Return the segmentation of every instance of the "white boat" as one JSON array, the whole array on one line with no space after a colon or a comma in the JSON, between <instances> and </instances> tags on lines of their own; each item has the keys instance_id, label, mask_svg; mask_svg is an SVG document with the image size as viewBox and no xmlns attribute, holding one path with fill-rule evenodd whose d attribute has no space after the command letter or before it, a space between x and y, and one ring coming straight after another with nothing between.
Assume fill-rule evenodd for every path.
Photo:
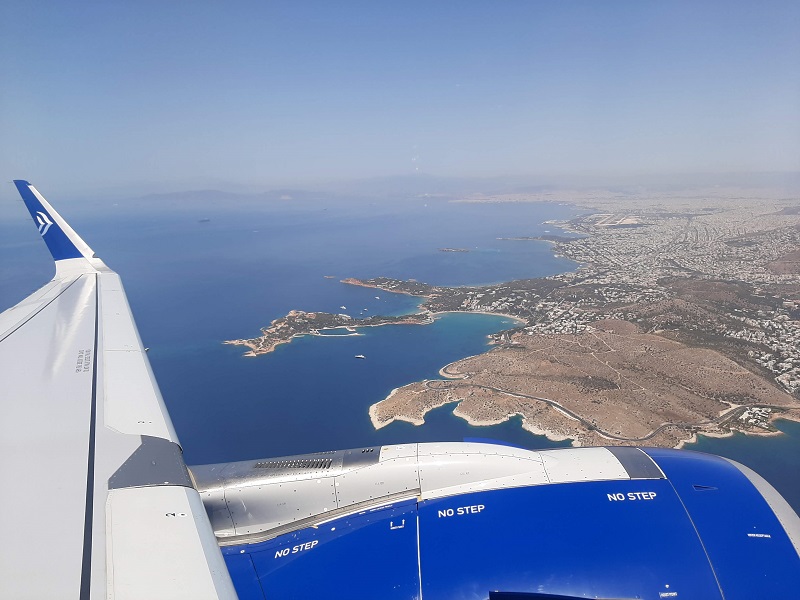
<instances>
[{"instance_id":1,"label":"white boat","mask_svg":"<svg viewBox=\"0 0 800 600\"><path fill-rule=\"evenodd\" d=\"M360 359L364 359L366 358L365 355L359 354L354 356L356 357L354 358Z\"/></svg>"}]
</instances>

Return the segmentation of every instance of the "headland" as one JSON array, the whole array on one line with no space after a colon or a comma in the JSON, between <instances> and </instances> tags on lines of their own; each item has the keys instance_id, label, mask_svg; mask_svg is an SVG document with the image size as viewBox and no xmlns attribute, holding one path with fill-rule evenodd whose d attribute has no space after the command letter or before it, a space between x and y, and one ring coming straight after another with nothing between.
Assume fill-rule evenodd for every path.
<instances>
[{"instance_id":1,"label":"headland","mask_svg":"<svg viewBox=\"0 0 800 600\"><path fill-rule=\"evenodd\" d=\"M324 336L326 331L343 328L355 334L358 328L388 325L420 325L432 322L432 315L424 313L395 316L373 316L357 319L345 314L336 314L321 312L308 312L296 310L292 310L286 316L272 321L270 325L261 329L261 336L254 338L229 340L222 343L230 345L242 345L250 349L243 356L252 357L273 352L277 346L290 342L294 338L306 335L313 335ZM329 337L343 337L336 334Z\"/></svg>"}]
</instances>

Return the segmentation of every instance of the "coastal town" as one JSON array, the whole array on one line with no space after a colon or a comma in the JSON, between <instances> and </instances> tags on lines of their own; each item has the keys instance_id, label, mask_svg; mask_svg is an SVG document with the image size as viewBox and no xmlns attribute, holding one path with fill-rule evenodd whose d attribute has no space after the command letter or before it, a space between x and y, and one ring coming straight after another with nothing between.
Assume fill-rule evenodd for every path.
<instances>
[{"instance_id":1,"label":"coastal town","mask_svg":"<svg viewBox=\"0 0 800 600\"><path fill-rule=\"evenodd\" d=\"M481 286L449 287L387 278L345 279L342 283L423 297L419 315L352 321L345 315L309 318L296 310L264 329L260 338L227 342L247 345L253 354L265 353L292 337L335 326L356 327L397 322L423 324L440 312L481 312L514 316L519 324L493 336L493 350L443 368L444 380L411 383L372 407L371 415L377 428L397 419L421 423L426 411L447 402L459 402L455 413L477 424L496 423L518 414L526 428L582 443L624 443L643 439L654 445L679 445L698 432L723 435L733 429L769 433L774 416L800 418L800 199L721 189L682 196L590 194L576 201L580 214L571 220L545 224L559 233L498 239L498 244L550 243L554 253L577 262L576 270L548 277ZM557 201L545 198L488 197L463 199L470 202Z\"/></svg>"}]
</instances>

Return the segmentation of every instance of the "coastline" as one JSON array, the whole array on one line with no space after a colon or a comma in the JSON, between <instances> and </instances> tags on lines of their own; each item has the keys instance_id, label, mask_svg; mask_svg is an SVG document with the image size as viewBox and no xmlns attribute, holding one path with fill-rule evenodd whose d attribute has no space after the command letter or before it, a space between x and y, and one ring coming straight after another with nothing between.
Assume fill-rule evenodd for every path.
<instances>
[{"instance_id":1,"label":"coastline","mask_svg":"<svg viewBox=\"0 0 800 600\"><path fill-rule=\"evenodd\" d=\"M762 438L779 437L786 434L778 428L776 431L761 431L738 429L732 429L726 432L699 432L693 433L691 439L683 441L674 447L679 450L690 444L695 444L699 442L700 438L719 439L725 439L734 437L737 433L747 437L755 438L764 437ZM770 419L770 425L780 421L784 421L796 423L800 423L800 416L796 416L792 414L778 413Z\"/></svg>"},{"instance_id":2,"label":"coastline","mask_svg":"<svg viewBox=\"0 0 800 600\"><path fill-rule=\"evenodd\" d=\"M584 331L593 332L594 320L585 314L605 310L601 302L625 302L624 306L632 306L641 299L642 306L662 301L666 304L674 297L680 297L674 288L670 287L650 293L646 288L650 280L646 277L635 281L619 284L618 280L584 283L589 277L580 271L600 268L604 265L603 261L573 259L574 252L568 252L570 259L575 261L576 267L549 278L533 278L539 280L553 279L565 288L573 288L578 292L570 292L576 297L590 286L595 286L594 296L589 295L587 304L579 305L572 296L565 296L561 287L548 288L536 281L516 280L499 284L450 286L434 286L411 279L405 281L379 277L363 281L351 277L340 281L345 284L415 297L422 300L420 316L424 314L431 320L418 324L429 324L442 315L451 314L481 314L510 319L513 325L489 336L496 346L500 345L501 351L510 350L519 343L505 344L511 339L509 335L502 338L501 333L530 324L527 333L560 336L576 335ZM388 407L385 412L390 417L385 421L379 421L379 403L392 399L403 386L392 390L388 396L383 400L370 405L369 410L370 419L375 429L381 429L396 419L418 426L425 423L425 415L431 410L452 402L457 403L451 413L474 426L487 426L496 425L507 421L515 415L521 416L522 428L529 432L543 435L554 441L572 440L573 445L597 443L603 446L606 439L612 444L639 444L653 442L657 445L680 448L688 444L696 443L699 435L711 438L728 438L738 431L746 435L767 437L776 436L781 432L761 428L782 418L793 421L800 421L800 417L778 413L756 415L755 420L742 413L743 409L749 410L758 406L757 394L739 404L722 400L727 406L720 410L715 417L707 412L702 414L695 425L694 414L681 418L667 413L660 415L654 411L647 419L638 409L636 404L631 404L625 412L619 412L620 423L627 421L630 426L626 432L626 427L617 427L625 432L620 436L616 428L605 427L605 433L594 424L591 411L587 412L576 411L571 402L564 402L565 396L551 395L547 393L527 392L535 396L539 395L552 410L549 417L541 414L541 420L549 426L533 425L533 413L526 411L529 417L519 412L509 412L506 416L495 415L489 410L478 410L474 400L462 405L463 400L443 400L437 397L433 403L430 398L422 396L417 400L405 398L407 414L403 414L403 410L395 408L401 404ZM579 228L590 233L583 238L576 238L576 242L586 238L593 239L595 235L604 235L620 224L614 223L610 228L598 229L601 225L605 227L606 223L596 224L591 215L586 219L548 224L552 227L568 233L575 233ZM438 369L439 376L447 380L462 380L470 378L468 373L458 373L456 365L461 361L486 354L493 349L488 347L482 352L444 365ZM526 309L534 305L525 302L536 302L541 299L542 306L549 306L536 319L533 311L528 319L504 312L496 312L490 309L495 306L507 309L518 310L519 314L528 314ZM626 316L609 315L605 317L605 312L593 318L599 320L619 319L635 328L642 319L639 310L627 308L631 313ZM608 382L601 377L587 375L587 377L577 377L578 381L589 378L584 389L595 390L601 395L606 388L593 386L603 386ZM572 238L561 240L553 239L529 238L536 241L548 241L550 253L554 254L558 248L571 242ZM580 423L579 429L586 427L586 431L575 431L576 427L568 426L561 428L561 419ZM713 344L694 346L689 341L686 347L704 349L720 353ZM567 321L574 315L572 321L574 329L570 330L558 322L565 313L569 316L563 319ZM461 409L465 406L480 416L490 418L474 418ZM344 337L310 332L293 336L289 340L309 333L326 337ZM604 296L603 286L606 286L618 295ZM247 353L252 356L271 351L280 344L276 343L264 352ZM696 432L697 427L720 428L717 430ZM560 409L556 401L563 402L570 409ZM430 380L423 380L410 383L405 385L424 384ZM737 392L726 391L731 398L737 398ZM359 327L377 326L396 323L378 323ZM775 382L762 375L761 377L774 386ZM488 390L496 384L489 382L484 387ZM570 312L570 306L574 307L581 306L574 313ZM714 359L707 362L698 364L714 365ZM661 336L666 344L671 338L667 336ZM573 208L583 208L574 203L568 204ZM595 212L602 209L596 206L589 209ZM680 371L672 370L669 375L671 377ZM503 392L504 385L498 385L500 389L494 391ZM490 397L485 406L490 406L493 401ZM462 306L463 310L447 308ZM483 310L468 310L471 306ZM693 322L688 320L685 325L692 326ZM573 272L575 276L561 277ZM478 298L485 297L482 301L475 300L476 294ZM714 396L698 395L707 399ZM768 403L764 402L763 408L769 408ZM425 305L429 306L434 310L426 310ZM616 370L605 362L607 368ZM508 391L511 396L521 396ZM493 408L503 408L502 403ZM564 435L565 431L576 436ZM725 288L717 293L726 293ZM551 397L555 399L551 402L546 399ZM561 309L563 301L567 307ZM660 328L654 335L660 335ZM557 430L550 430L550 424ZM522 298L522 303L514 304ZM746 284L747 280L743 278L742 283ZM650 287L657 287L654 282ZM514 355L505 353L501 356ZM724 352L719 356L726 357ZM591 257L591 253L583 255ZM637 291L645 288L645 292ZM468 389L470 384L464 384ZM517 389L513 386L507 389ZM658 422L659 417L664 421ZM601 275L606 272L601 270Z\"/></svg>"},{"instance_id":3,"label":"coastline","mask_svg":"<svg viewBox=\"0 0 800 600\"><path fill-rule=\"evenodd\" d=\"M530 324L528 334L541 334L567 341L588 331L595 337L593 323L614 320L640 330L643 335L658 335L665 348L658 347L658 351L665 354L669 352L668 344L680 341L679 347L665 373L663 381L690 381L697 390L697 402L693 408L691 397L683 398L683 418L671 414L670 403L657 411L648 407L650 417L620 436L619 428L625 431L625 427L607 428L606 436L591 417L597 410L589 410L585 413L578 411L578 418L569 410L560 410L557 405L548 402L549 406L560 415L555 420L563 418L581 422L580 430L586 428L585 432L575 432L578 440L593 442L591 438L605 438L613 443L625 443L632 444L654 442L658 445L680 448L695 442L700 434L712 438L730 437L737 431L750 436L772 437L781 434L769 425L780 419L800 422L800 417L795 416L797 410L798 368L790 373L790 367L780 370L771 369L773 364L785 360L791 366L793 354L796 360L797 353L789 349L774 350L775 345L789 347L792 340L797 338L798 327L789 326L782 335L769 338L774 345L768 347L773 352L783 352L768 364L773 376L740 366L733 370L727 364L722 370L713 368L715 364L722 364L739 361L741 353L748 349L737 352L730 349L743 335L745 340L760 339L758 335L763 333L758 324L758 318L747 313L762 308L758 315L770 314L782 323L791 323L794 319L780 307L771 313L765 303L746 305L750 297L747 291L754 285L751 270L738 271L732 279L723 268L712 265L706 270L673 275L671 263L664 266L657 255L650 258L654 268L634 269L632 277L625 263L611 261L611 271L616 267L622 270L620 277L609 280L607 259L601 251L596 251L588 241L600 236L601 244L618 238L626 240L632 239L627 232L631 222L638 228L649 227L655 236L670 232L674 225L669 222L664 223L659 213L661 200L657 198L650 209L644 210L639 207L613 205L613 209L602 205L613 200L609 198L589 208L593 213L582 218L567 222L549 223L554 228L569 234L581 233L583 237L572 239L565 236L551 236L551 240L542 236L502 239L542 241L549 242L550 253L554 253L575 241L578 251L567 252L568 256L577 262L576 276L566 276L566 272L551 278L561 282L564 287L577 289L579 295L584 288L588 288L589 300L583 304L578 300L561 292L554 294L538 319L530 318L526 320L507 313L499 313L489 310L441 310L449 305L458 304L466 308L491 305L506 308L510 305L514 308L532 306L524 302L537 302L537 293L545 300L550 298L550 293L544 294L541 287L520 285L512 288L513 282L506 285L480 286L449 296L446 289L430 285L421 296L432 299L425 304L439 310L433 314L448 312L467 313L471 312L510 317L517 323ZM583 386L583 394L587 399L598 384L597 395L603 396L604 385L611 384L599 368L591 369L582 377L573 360L580 360L581 350L567 355L568 359L562 367L543 366L545 373L556 372L560 369L576 379L572 385ZM486 407L494 406L500 410L509 403L485 396L480 404L473 399L466 404L458 403L452 414L466 419L468 423L478 425L492 425L508 420L493 414ZM400 415L404 410L416 416L421 410L423 415L435 406L440 406L445 393L428 393L415 400L413 395L404 397L402 402L386 406L386 413ZM487 367L486 377L476 377L474 386L466 383L461 384L466 391L483 382L486 393L502 392L503 385L492 381L500 381L497 376L503 369L503 364L509 366L520 359L505 353L497 356L498 363ZM466 368L464 372L459 372L458 364L473 357L468 357L442 366L439 370L439 376L446 380L466 380L475 372L476 365ZM773 220L755 224L750 235L755 238L774 229L780 231L792 226L791 222ZM763 380L763 385L756 382L746 389L754 391L743 393L738 389L732 389L729 383L732 376L741 377L749 374ZM666 323L677 322L689 333L681 337L674 335L659 335L663 327L658 326L662 321ZM619 423L627 419L633 424L640 421L633 416L641 413L634 402L625 411L617 405ZM715 415L696 411L710 398L715 398L724 404ZM695 323L691 317L683 317L682 310L691 311L701 315L707 313L718 320L710 320L707 332L704 323ZM756 348L747 355L763 367L769 359L775 358L765 350ZM701 368L680 369L682 357L694 353L700 361ZM369 282L375 287L390 287L403 290L403 281L376 279ZM737 324L742 320L737 315L743 311L752 318L743 320L749 328L742 334L736 325L727 325L730 320ZM666 274L676 279L663 284L653 275L666 268ZM653 356L654 350L646 344L653 344L648 337L641 342L631 342L645 345L643 356ZM732 298L734 308L725 309L725 305L715 304L715 298ZM419 384L427 381L409 383L407 393L424 391ZM689 218L696 216L687 204L679 216ZM615 371L618 376L623 367L618 364L613 366L602 362L607 370ZM765 400L772 392L784 394L784 399ZM714 225L716 216L709 212L703 212L699 217L706 217ZM789 310L798 306L790 300L783 302L783 306ZM615 351L606 344L606 349L601 347L590 355L596 359L595 352ZM490 417L483 419L471 419L466 412ZM736 244L730 244L724 248L733 248L730 253L735 254L740 246ZM613 306L620 306L619 313L606 307L610 301ZM558 364L561 357L554 354L551 363ZM645 358L642 364L652 366L653 359ZM634 251L639 247L631 241L629 253ZM650 313L636 307L646 307L655 306ZM525 295L526 290L534 290L533 299ZM738 209L746 215L749 208L744 205ZM786 238L789 250L795 238ZM615 334L621 332L618 328L605 330ZM723 243L715 238L707 242L713 244ZM528 298L521 304L512 304L521 298ZM546 393L529 392L535 395L551 396ZM494 337L496 344L506 339ZM586 208L571 202L573 208ZM565 315L566 325L558 321ZM702 258L689 253L690 257L698 260ZM593 272L599 269L599 274L593 274L596 281L592 281ZM707 276L699 278L695 276L698 272ZM781 374L781 379L774 379L775 373ZM463 391L470 396L478 392ZM622 351L634 351L625 346ZM710 376L703 370L715 372ZM753 410L758 408L767 409L766 411ZM566 427L569 432L576 428ZM633 399L629 392L629 403ZM598 439L593 443L604 443ZM468 412L462 409L468 405ZM549 420L542 415L544 422ZM679 333L684 329L676 328ZM754 242L746 247L752 247Z\"/></svg>"},{"instance_id":4,"label":"coastline","mask_svg":"<svg viewBox=\"0 0 800 600\"><path fill-rule=\"evenodd\" d=\"M535 435L540 435L553 442L570 441L572 447L579 447L583 445L580 440L534 423L522 413L513 412L494 419L478 419L460 410L463 399L454 398L427 406L420 419L404 414L393 415L389 420L380 421L377 415L378 406L382 401L376 402L369 407L369 415L371 423L376 431L381 429L396 421L401 421L417 426L425 425L425 415L448 404L456 404L451 414L463 420L472 426L485 427L499 425L510 420L516 416L521 418L521 428ZM732 428L727 431L692 432L689 436L678 441L672 448L681 450L688 444L696 444L699 438L722 439L733 437L737 433L754 438L762 438L779 437L786 434L779 429L773 431ZM772 424L780 420L800 423L800 417L787 412L773 414L769 421ZM643 445L636 440L630 440L616 445L635 446ZM571 420L577 420L557 407L553 407L562 416ZM394 388L384 400L390 400L401 388ZM424 380L416 383L425 383L437 380ZM613 440L607 437L598 432L601 438Z\"/></svg>"},{"instance_id":5,"label":"coastline","mask_svg":"<svg viewBox=\"0 0 800 600\"><path fill-rule=\"evenodd\" d=\"M357 330L364 328L397 325L431 325L437 317L449 314L472 314L506 318L511 320L520 325L528 323L523 319L507 313L484 311L461 311L455 310L434 312L423 309L419 312L411 312L399 315L399 320L376 323L338 325L326 328L312 329L308 331L295 333L288 338L273 341L270 345L256 348L256 344L248 342L264 338L263 334L260 338L228 340L223 341L223 345L242 345L251 349L242 355L248 357L255 357L273 352L280 345L290 343L293 339L311 335L319 337L340 338L364 335ZM352 333L342 334L326 334L325 331L331 331L337 329L345 329ZM418 322L410 320L416 317L425 319ZM496 332L500 334L514 327L510 327ZM410 296L423 297L413 294L405 294ZM271 323L274 325L279 319ZM401 317L407 317L406 321Z\"/></svg>"},{"instance_id":6,"label":"coastline","mask_svg":"<svg viewBox=\"0 0 800 600\"><path fill-rule=\"evenodd\" d=\"M285 317L274 320L268 328L263 328L261 336L257 338L228 340L222 341L223 345L242 345L251 349L242 356L253 357L271 353L280 345L290 343L293 339L308 336L332 338L342 338L363 335L357 331L362 328L392 325L428 325L434 321L428 312L410 313L398 317L394 320L388 320L384 322L373 323L351 324L354 320L349 317L347 324L338 324L328 327L312 328L307 331L296 332L286 338L280 339L271 339L268 345L261 346L256 342L268 338L267 332L274 328L283 327L281 321L299 314L317 315L320 313L299 313L299 311L292 311ZM347 334L326 334L321 332L335 330L344 329L351 332ZM421 320L415 321L415 317Z\"/></svg>"},{"instance_id":7,"label":"coastline","mask_svg":"<svg viewBox=\"0 0 800 600\"><path fill-rule=\"evenodd\" d=\"M779 437L786 434L776 427L776 431L770 431L766 430L762 431L747 429L731 429L725 432L693 432L690 439L683 440L673 448L678 449L682 449L688 444L696 444L701 437L713 439L724 439L734 437L736 433L756 438L759 437ZM786 421L800 423L800 415L793 414L790 409L789 411L773 413L769 419L769 423L774 426L777 421Z\"/></svg>"},{"instance_id":8,"label":"coastline","mask_svg":"<svg viewBox=\"0 0 800 600\"><path fill-rule=\"evenodd\" d=\"M370 289L380 289L385 292L407 295L412 297L429 298L431 297L429 295L421 294L417 294L404 290L386 290L373 285L370 285L356 278L351 277L340 280L340 283ZM415 280L407 280L411 282L415 282Z\"/></svg>"},{"instance_id":9,"label":"coastline","mask_svg":"<svg viewBox=\"0 0 800 600\"><path fill-rule=\"evenodd\" d=\"M567 436L550 430L539 427L532 423L523 415L519 413L508 414L501 418L493 420L479 420L459 411L461 400L453 399L430 407L425 413L438 409L449 404L457 403L452 412L453 415L467 422L470 426L479 427L484 427L498 425L506 422L518 415L521 419L523 429L534 435L545 436L549 441L558 442L572 439ZM405 415L398 415L384 422L379 421L376 414L378 402L369 407L369 415L371 423L376 431L381 429L396 421L409 423L415 426L421 426L425 424L424 414L421 420ZM394 388L385 399L387 400L395 395L399 388Z\"/></svg>"},{"instance_id":10,"label":"coastline","mask_svg":"<svg viewBox=\"0 0 800 600\"><path fill-rule=\"evenodd\" d=\"M492 426L501 424L509 421L514 417L521 417L521 428L532 434L546 437L549 441L558 442L573 439L558 433L544 428L538 427L530 422L522 413L514 413L508 414L501 418L493 420L488 420L475 419L459 411L460 403L454 409L452 414L464 420L470 425L478 427Z\"/></svg>"},{"instance_id":11,"label":"coastline","mask_svg":"<svg viewBox=\"0 0 800 600\"><path fill-rule=\"evenodd\" d=\"M561 406L557 401L483 386L480 382L470 383L468 373L457 371L459 363L486 354L482 353L452 362L440 368L439 375L444 379L426 379L395 388L387 397L371 405L369 411L372 425L378 430L397 419L422 426L428 413L450 403L457 403L451 413L473 426L492 426L501 424L516 416L521 417L523 429L555 442L569 440L572 446L592 445L651 445L678 448L697 442L698 435L714 438L730 437L737 432L753 437L768 437L781 436L780 429L766 429L779 420L800 422L800 408L795 404L762 408L771 408L767 418L759 424L745 419L751 406L722 400L725 406L716 412L716 417L709 417L696 423L666 420L652 423L647 430L637 432L632 437L620 437L597 427L592 417ZM546 411L554 411L549 418L537 409L532 412L512 410L503 414L491 414L480 408L483 417L474 416L475 409L492 400L485 398L481 401L477 395L483 389L493 394L541 401ZM564 427L561 421L577 422L578 430L588 427L589 441L582 435L570 435L575 427ZM463 383L452 386L440 386L434 384L459 381ZM531 419L531 414L540 414L535 423ZM599 439L592 442L591 435Z\"/></svg>"},{"instance_id":12,"label":"coastline","mask_svg":"<svg viewBox=\"0 0 800 600\"><path fill-rule=\"evenodd\" d=\"M447 311L438 311L434 312L428 311L428 314L435 316L450 314L480 314L507 318L522 324L527 324L527 321L523 318L506 313L498 312L482 311L460 310L449 310Z\"/></svg>"}]
</instances>

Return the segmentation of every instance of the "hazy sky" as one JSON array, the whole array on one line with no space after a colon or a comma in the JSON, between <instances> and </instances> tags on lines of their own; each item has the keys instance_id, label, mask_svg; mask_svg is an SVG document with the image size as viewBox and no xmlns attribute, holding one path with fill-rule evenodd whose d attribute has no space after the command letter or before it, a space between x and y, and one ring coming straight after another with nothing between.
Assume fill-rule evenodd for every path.
<instances>
[{"instance_id":1,"label":"hazy sky","mask_svg":"<svg viewBox=\"0 0 800 600\"><path fill-rule=\"evenodd\" d=\"M4 181L26 177L50 192L148 184L170 188L213 186L228 182L270 185L420 172L452 176L615 174L800 170L800 2L685 1L354 2L2 1L0 5L0 166Z\"/></svg>"}]
</instances>

